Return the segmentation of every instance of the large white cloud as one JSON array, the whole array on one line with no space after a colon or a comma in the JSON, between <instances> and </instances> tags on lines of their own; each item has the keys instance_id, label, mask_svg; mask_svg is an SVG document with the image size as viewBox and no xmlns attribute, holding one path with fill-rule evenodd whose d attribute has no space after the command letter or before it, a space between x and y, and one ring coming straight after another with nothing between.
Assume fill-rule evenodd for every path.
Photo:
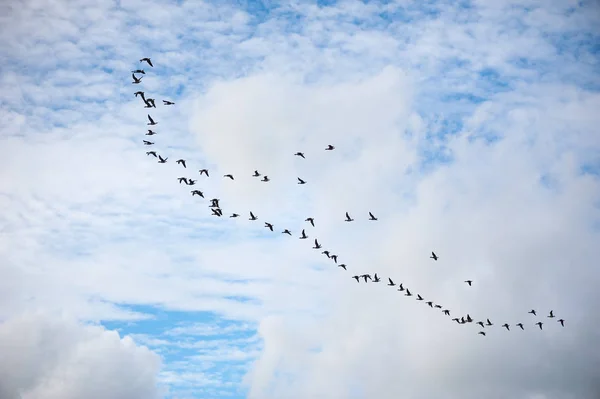
<instances>
[{"instance_id":1,"label":"large white cloud","mask_svg":"<svg viewBox=\"0 0 600 399\"><path fill-rule=\"evenodd\" d=\"M160 358L147 348L138 346L128 337L120 338L118 333L98 326L84 325L68 317L52 316L39 313L31 313L3 321L0 326L0 397L8 399L17 398L28 399L113 398L117 399L150 398L158 398L157 375L160 364Z\"/></svg>"}]
</instances>

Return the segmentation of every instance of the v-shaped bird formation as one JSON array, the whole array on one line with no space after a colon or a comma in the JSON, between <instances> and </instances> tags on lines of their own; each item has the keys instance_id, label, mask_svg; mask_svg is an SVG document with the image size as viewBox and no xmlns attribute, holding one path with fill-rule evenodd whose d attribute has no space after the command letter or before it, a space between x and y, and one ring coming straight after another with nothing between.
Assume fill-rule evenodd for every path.
<instances>
[{"instance_id":1,"label":"v-shaped bird formation","mask_svg":"<svg viewBox=\"0 0 600 399\"><path fill-rule=\"evenodd\" d=\"M415 301L423 302L426 306L439 312L458 324L474 324L480 327L479 335L486 336L489 328L495 325L489 318L475 322L469 314L452 317L450 310L432 300L427 300L418 293L414 294L400 282L396 282L390 277L381 277L377 274L364 273L349 276L359 284L384 282L387 287L397 287L397 291L402 293L406 297L414 297ZM212 198L208 207L214 217L224 217L220 204L220 199ZM145 91L136 91L134 95L141 98L145 108L156 108L155 99L146 97ZM328 248L320 253L332 260L334 264L346 271L348 266L344 263L338 263L338 255L333 253ZM524 331L526 326L536 327L543 331L544 322L532 320L528 323L518 322L513 325ZM132 71L133 84L141 84L146 72L140 68ZM146 155L156 158L158 163L167 163L169 157L160 155L155 151L146 151ZM248 174L262 182L270 182L269 176L258 171ZM183 176L177 178L180 184L192 186L199 180ZM312 238L313 245L312 249L318 250L323 249L323 245L319 242L318 238ZM276 233L274 223L264 221L264 228ZM296 238L303 240L311 238L304 228ZM205 198L204 192L198 189L190 190L191 195ZM340 219L346 222L356 222L350 213L345 211L345 217ZM175 162L187 171L188 164L186 159L179 159ZM249 221L256 221L260 218L250 210L247 211ZM211 177L207 168L198 169L199 176ZM372 212L368 212L368 216L364 220L374 222L379 220ZM146 57L139 60L140 63L145 63L152 68L154 67L150 58ZM147 126L159 125L149 113ZM305 152L300 151L290 155L306 160ZM315 227L315 218L308 217L304 220L313 228ZM432 250L429 258L436 262L441 258ZM297 176L297 184L301 185L310 184L305 179ZM280 233L293 237L294 235L290 229L284 228ZM333 151L336 147L331 144L326 144L322 150ZM235 182L235 176L231 174L225 174L221 177ZM162 100L163 106L171 106L176 104L169 100ZM148 140L141 140L145 146L152 146L156 143ZM472 287L474 280L464 280L465 287ZM564 328L566 322L562 317L555 321ZM554 311L550 310L546 318L551 320L555 318ZM510 331L511 324L504 322L500 327ZM145 135L150 136L159 134L153 130L148 129ZM239 218L241 213L232 212L228 218ZM532 309L528 313L537 318L537 311Z\"/></svg>"}]
</instances>

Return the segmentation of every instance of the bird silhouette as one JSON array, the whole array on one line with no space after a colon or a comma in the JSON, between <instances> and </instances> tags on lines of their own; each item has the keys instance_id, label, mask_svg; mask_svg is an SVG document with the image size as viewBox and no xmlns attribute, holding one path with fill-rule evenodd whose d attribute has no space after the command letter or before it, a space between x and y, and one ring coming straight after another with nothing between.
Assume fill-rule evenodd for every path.
<instances>
[{"instance_id":1,"label":"bird silhouette","mask_svg":"<svg viewBox=\"0 0 600 399\"><path fill-rule=\"evenodd\" d=\"M421 294L417 294L417 296L416 300L423 301L423 298L419 295Z\"/></svg>"},{"instance_id":2,"label":"bird silhouette","mask_svg":"<svg viewBox=\"0 0 600 399\"><path fill-rule=\"evenodd\" d=\"M347 271L346 266L345 264L339 264L338 267L342 267L345 271L346 269Z\"/></svg>"},{"instance_id":3,"label":"bird silhouette","mask_svg":"<svg viewBox=\"0 0 600 399\"><path fill-rule=\"evenodd\" d=\"M287 234L291 236L293 234L287 229L286 229L281 233L283 234Z\"/></svg>"},{"instance_id":4,"label":"bird silhouette","mask_svg":"<svg viewBox=\"0 0 600 399\"><path fill-rule=\"evenodd\" d=\"M152 117L148 114L147 117L149 121L150 122L146 124L148 125L157 125L157 122L154 121Z\"/></svg>"},{"instance_id":5,"label":"bird silhouette","mask_svg":"<svg viewBox=\"0 0 600 399\"><path fill-rule=\"evenodd\" d=\"M157 133L149 129L148 128L148 132L144 135L153 136L151 135L156 135Z\"/></svg>"},{"instance_id":6,"label":"bird silhouette","mask_svg":"<svg viewBox=\"0 0 600 399\"><path fill-rule=\"evenodd\" d=\"M333 150L336 148L332 145L328 145L326 149L324 150Z\"/></svg>"},{"instance_id":7,"label":"bird silhouette","mask_svg":"<svg viewBox=\"0 0 600 399\"><path fill-rule=\"evenodd\" d=\"M406 296L412 296L412 295L409 290L410 289L406 289L405 297Z\"/></svg>"},{"instance_id":8,"label":"bird silhouette","mask_svg":"<svg viewBox=\"0 0 600 399\"><path fill-rule=\"evenodd\" d=\"M140 63L145 62L147 62L152 68L153 66L153 65L150 59L150 58L145 57L147 58L144 58L140 59Z\"/></svg>"},{"instance_id":9,"label":"bird silhouette","mask_svg":"<svg viewBox=\"0 0 600 399\"><path fill-rule=\"evenodd\" d=\"M141 74L145 74L145 71L140 69L136 69L138 70L131 71L133 74L137 73Z\"/></svg>"},{"instance_id":10,"label":"bird silhouette","mask_svg":"<svg viewBox=\"0 0 600 399\"><path fill-rule=\"evenodd\" d=\"M330 251L326 250L321 253L324 254L329 258L330 258Z\"/></svg>"},{"instance_id":11,"label":"bird silhouette","mask_svg":"<svg viewBox=\"0 0 600 399\"><path fill-rule=\"evenodd\" d=\"M380 278L378 277L377 273L375 273L373 281L373 282L377 283L375 282L380 282Z\"/></svg>"},{"instance_id":12,"label":"bird silhouette","mask_svg":"<svg viewBox=\"0 0 600 399\"><path fill-rule=\"evenodd\" d=\"M541 322L536 322L538 323L534 323L539 326L540 330L542 330L542 327L543 323Z\"/></svg>"},{"instance_id":13,"label":"bird silhouette","mask_svg":"<svg viewBox=\"0 0 600 399\"><path fill-rule=\"evenodd\" d=\"M233 175L229 174L227 174L222 177L226 177L232 180L234 180L234 179Z\"/></svg>"},{"instance_id":14,"label":"bird silhouette","mask_svg":"<svg viewBox=\"0 0 600 399\"><path fill-rule=\"evenodd\" d=\"M550 312L548 316L546 317L550 318L554 318L555 317L553 313L553 310L550 310Z\"/></svg>"},{"instance_id":15,"label":"bird silhouette","mask_svg":"<svg viewBox=\"0 0 600 399\"><path fill-rule=\"evenodd\" d=\"M467 280L463 282L467 283L470 287L472 285L472 281L471 280Z\"/></svg>"},{"instance_id":16,"label":"bird silhouette","mask_svg":"<svg viewBox=\"0 0 600 399\"><path fill-rule=\"evenodd\" d=\"M506 331L510 331L509 325L505 323L505 324L502 325L502 327L504 327L508 330Z\"/></svg>"},{"instance_id":17,"label":"bird silhouette","mask_svg":"<svg viewBox=\"0 0 600 399\"><path fill-rule=\"evenodd\" d=\"M354 278L359 284L360 282L360 276L356 275L357 276L352 276L352 278Z\"/></svg>"},{"instance_id":18,"label":"bird silhouette","mask_svg":"<svg viewBox=\"0 0 600 399\"><path fill-rule=\"evenodd\" d=\"M250 216L249 220L253 220L251 221L257 220L257 218L251 211L249 212Z\"/></svg>"},{"instance_id":19,"label":"bird silhouette","mask_svg":"<svg viewBox=\"0 0 600 399\"><path fill-rule=\"evenodd\" d=\"M255 170L253 175L251 176L256 177L258 177L262 175L256 170Z\"/></svg>"},{"instance_id":20,"label":"bird silhouette","mask_svg":"<svg viewBox=\"0 0 600 399\"><path fill-rule=\"evenodd\" d=\"M485 332L481 331L477 334L479 334L484 336L487 334Z\"/></svg>"},{"instance_id":21,"label":"bird silhouette","mask_svg":"<svg viewBox=\"0 0 600 399\"><path fill-rule=\"evenodd\" d=\"M444 315L450 316L450 311L448 309L444 309L446 310L443 310Z\"/></svg>"},{"instance_id":22,"label":"bird silhouette","mask_svg":"<svg viewBox=\"0 0 600 399\"><path fill-rule=\"evenodd\" d=\"M174 105L176 103L167 100L163 100L163 105L167 105L166 106L170 105Z\"/></svg>"},{"instance_id":23,"label":"bird silhouette","mask_svg":"<svg viewBox=\"0 0 600 399\"><path fill-rule=\"evenodd\" d=\"M208 177L209 177L209 173L207 169L203 169L199 170L200 175L204 174Z\"/></svg>"},{"instance_id":24,"label":"bird silhouette","mask_svg":"<svg viewBox=\"0 0 600 399\"><path fill-rule=\"evenodd\" d=\"M193 190L191 191L192 195L192 196L197 195L203 198L204 198L204 193L199 190Z\"/></svg>"},{"instance_id":25,"label":"bird silhouette","mask_svg":"<svg viewBox=\"0 0 600 399\"><path fill-rule=\"evenodd\" d=\"M486 321L487 321L487 324L485 325L491 326L494 324L490 321L489 317Z\"/></svg>"},{"instance_id":26,"label":"bird silhouette","mask_svg":"<svg viewBox=\"0 0 600 399\"><path fill-rule=\"evenodd\" d=\"M317 239L314 240L315 246L312 248L316 249L320 249L322 246L318 243Z\"/></svg>"},{"instance_id":27,"label":"bird silhouette","mask_svg":"<svg viewBox=\"0 0 600 399\"><path fill-rule=\"evenodd\" d=\"M235 213L234 213L229 217L232 218L236 218L240 216L239 214Z\"/></svg>"},{"instance_id":28,"label":"bird silhouette","mask_svg":"<svg viewBox=\"0 0 600 399\"><path fill-rule=\"evenodd\" d=\"M314 218L310 217L306 219L305 220L305 221L310 222L313 227L315 226L314 223Z\"/></svg>"},{"instance_id":29,"label":"bird silhouette","mask_svg":"<svg viewBox=\"0 0 600 399\"><path fill-rule=\"evenodd\" d=\"M177 164L181 164L185 169L186 167L186 161L184 159L180 159L176 161Z\"/></svg>"},{"instance_id":30,"label":"bird silhouette","mask_svg":"<svg viewBox=\"0 0 600 399\"><path fill-rule=\"evenodd\" d=\"M187 184L188 184L188 181L186 177L179 177L178 180L180 184L183 182Z\"/></svg>"},{"instance_id":31,"label":"bird silhouette","mask_svg":"<svg viewBox=\"0 0 600 399\"><path fill-rule=\"evenodd\" d=\"M270 181L270 180L266 174L261 180L261 181L266 182Z\"/></svg>"},{"instance_id":32,"label":"bird silhouette","mask_svg":"<svg viewBox=\"0 0 600 399\"><path fill-rule=\"evenodd\" d=\"M305 230L303 228L302 233L302 235L298 238L302 239L306 239L309 237L305 234Z\"/></svg>"},{"instance_id":33,"label":"bird silhouette","mask_svg":"<svg viewBox=\"0 0 600 399\"><path fill-rule=\"evenodd\" d=\"M560 322L562 327L564 327L564 319L560 319L556 321Z\"/></svg>"},{"instance_id":34,"label":"bird silhouette","mask_svg":"<svg viewBox=\"0 0 600 399\"><path fill-rule=\"evenodd\" d=\"M138 79L132 72L132 76L133 80L132 84L137 84L141 83L141 81L143 77L144 76L140 76Z\"/></svg>"},{"instance_id":35,"label":"bird silhouette","mask_svg":"<svg viewBox=\"0 0 600 399\"><path fill-rule=\"evenodd\" d=\"M433 260L436 261L438 260L438 257L433 251L431 252L432 256L430 256L431 259L435 259Z\"/></svg>"},{"instance_id":36,"label":"bird silhouette","mask_svg":"<svg viewBox=\"0 0 600 399\"><path fill-rule=\"evenodd\" d=\"M337 264L337 257L339 256L335 255L332 255L329 257L335 261L333 262Z\"/></svg>"},{"instance_id":37,"label":"bird silhouette","mask_svg":"<svg viewBox=\"0 0 600 399\"><path fill-rule=\"evenodd\" d=\"M265 227L269 228L272 232L273 230L273 225L270 223L265 222Z\"/></svg>"},{"instance_id":38,"label":"bird silhouette","mask_svg":"<svg viewBox=\"0 0 600 399\"><path fill-rule=\"evenodd\" d=\"M152 156L157 157L157 155L155 151L150 151L146 152L146 155L154 155Z\"/></svg>"},{"instance_id":39,"label":"bird silhouette","mask_svg":"<svg viewBox=\"0 0 600 399\"><path fill-rule=\"evenodd\" d=\"M345 221L350 222L355 220L351 218L348 212L346 212L346 217Z\"/></svg>"},{"instance_id":40,"label":"bird silhouette","mask_svg":"<svg viewBox=\"0 0 600 399\"><path fill-rule=\"evenodd\" d=\"M532 310L527 313L529 313L534 315L535 317L536 315L536 311L532 309Z\"/></svg>"},{"instance_id":41,"label":"bird silhouette","mask_svg":"<svg viewBox=\"0 0 600 399\"><path fill-rule=\"evenodd\" d=\"M367 279L372 280L371 276L369 274L368 274L361 275L362 279L363 277L366 284L367 280Z\"/></svg>"},{"instance_id":42,"label":"bird silhouette","mask_svg":"<svg viewBox=\"0 0 600 399\"><path fill-rule=\"evenodd\" d=\"M222 216L222 211L218 208L214 208L212 209L211 210L213 215L220 217Z\"/></svg>"},{"instance_id":43,"label":"bird silhouette","mask_svg":"<svg viewBox=\"0 0 600 399\"><path fill-rule=\"evenodd\" d=\"M143 144L146 145L152 145L155 143L153 142L148 141L144 140L143 140Z\"/></svg>"},{"instance_id":44,"label":"bird silhouette","mask_svg":"<svg viewBox=\"0 0 600 399\"><path fill-rule=\"evenodd\" d=\"M391 286L395 286L395 284L391 278L388 278L389 283L386 285Z\"/></svg>"},{"instance_id":45,"label":"bird silhouette","mask_svg":"<svg viewBox=\"0 0 600 399\"><path fill-rule=\"evenodd\" d=\"M158 163L166 163L168 159L168 157L164 158L161 157L163 156L158 155L159 160Z\"/></svg>"},{"instance_id":46,"label":"bird silhouette","mask_svg":"<svg viewBox=\"0 0 600 399\"><path fill-rule=\"evenodd\" d=\"M399 286L398 291L403 291L405 290L402 283L400 283Z\"/></svg>"},{"instance_id":47,"label":"bird silhouette","mask_svg":"<svg viewBox=\"0 0 600 399\"><path fill-rule=\"evenodd\" d=\"M480 325L483 329L485 326L483 322L482 321L478 321L476 324Z\"/></svg>"},{"instance_id":48,"label":"bird silhouette","mask_svg":"<svg viewBox=\"0 0 600 399\"><path fill-rule=\"evenodd\" d=\"M305 159L304 153L300 152L298 152L293 155L298 156L304 159Z\"/></svg>"},{"instance_id":49,"label":"bird silhouette","mask_svg":"<svg viewBox=\"0 0 600 399\"><path fill-rule=\"evenodd\" d=\"M429 301L425 303L430 307L433 308L433 302L431 301Z\"/></svg>"},{"instance_id":50,"label":"bird silhouette","mask_svg":"<svg viewBox=\"0 0 600 399\"><path fill-rule=\"evenodd\" d=\"M374 221L378 220L370 211L369 213L369 220L373 220Z\"/></svg>"},{"instance_id":51,"label":"bird silhouette","mask_svg":"<svg viewBox=\"0 0 600 399\"><path fill-rule=\"evenodd\" d=\"M523 324L521 323L518 323L515 325L519 326L523 331L524 329Z\"/></svg>"},{"instance_id":52,"label":"bird silhouette","mask_svg":"<svg viewBox=\"0 0 600 399\"><path fill-rule=\"evenodd\" d=\"M306 184L306 182L300 178L298 176L297 180L298 178L298 184Z\"/></svg>"},{"instance_id":53,"label":"bird silhouette","mask_svg":"<svg viewBox=\"0 0 600 399\"><path fill-rule=\"evenodd\" d=\"M187 184L191 186L191 185L195 185L195 184L197 180L194 180L190 178L190 180L189 178Z\"/></svg>"}]
</instances>

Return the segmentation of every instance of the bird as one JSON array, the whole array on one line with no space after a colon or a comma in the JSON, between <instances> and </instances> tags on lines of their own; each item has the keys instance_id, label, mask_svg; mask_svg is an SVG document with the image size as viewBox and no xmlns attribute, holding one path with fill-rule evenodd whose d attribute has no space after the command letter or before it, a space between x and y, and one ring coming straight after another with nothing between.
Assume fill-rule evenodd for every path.
<instances>
[{"instance_id":1,"label":"bird","mask_svg":"<svg viewBox=\"0 0 600 399\"><path fill-rule=\"evenodd\" d=\"M403 291L405 290L402 283L400 283L399 286L398 291Z\"/></svg>"},{"instance_id":2,"label":"bird","mask_svg":"<svg viewBox=\"0 0 600 399\"><path fill-rule=\"evenodd\" d=\"M562 327L564 327L564 319L560 319L556 321L560 322Z\"/></svg>"},{"instance_id":3,"label":"bird","mask_svg":"<svg viewBox=\"0 0 600 399\"><path fill-rule=\"evenodd\" d=\"M148 131L145 135L151 136L152 135L156 135L157 133L153 131L148 129Z\"/></svg>"},{"instance_id":4,"label":"bird","mask_svg":"<svg viewBox=\"0 0 600 399\"><path fill-rule=\"evenodd\" d=\"M464 317L460 317L462 318L460 320L461 324L465 324L466 323L466 319L465 321Z\"/></svg>"},{"instance_id":5,"label":"bird","mask_svg":"<svg viewBox=\"0 0 600 399\"><path fill-rule=\"evenodd\" d=\"M145 107L143 108L156 108L155 104L154 99L150 98L148 99L144 99Z\"/></svg>"},{"instance_id":6,"label":"bird","mask_svg":"<svg viewBox=\"0 0 600 399\"><path fill-rule=\"evenodd\" d=\"M369 220L373 220L374 221L378 220L370 211L369 213Z\"/></svg>"},{"instance_id":7,"label":"bird","mask_svg":"<svg viewBox=\"0 0 600 399\"><path fill-rule=\"evenodd\" d=\"M546 317L550 318L554 318L555 317L553 313L553 310L550 310L550 312L548 316Z\"/></svg>"},{"instance_id":8,"label":"bird","mask_svg":"<svg viewBox=\"0 0 600 399\"><path fill-rule=\"evenodd\" d=\"M184 159L180 159L176 161L177 164L181 164L185 169L186 167L186 161Z\"/></svg>"},{"instance_id":9,"label":"bird","mask_svg":"<svg viewBox=\"0 0 600 399\"><path fill-rule=\"evenodd\" d=\"M203 198L204 198L204 193L199 190L191 190L192 196L197 195Z\"/></svg>"},{"instance_id":10,"label":"bird","mask_svg":"<svg viewBox=\"0 0 600 399\"><path fill-rule=\"evenodd\" d=\"M541 322L536 322L538 323L534 323L539 326L540 330L542 330L542 327L543 323Z\"/></svg>"},{"instance_id":11,"label":"bird","mask_svg":"<svg viewBox=\"0 0 600 399\"><path fill-rule=\"evenodd\" d=\"M446 310L443 310L444 315L450 316L450 311L448 309L444 309Z\"/></svg>"},{"instance_id":12,"label":"bird","mask_svg":"<svg viewBox=\"0 0 600 399\"><path fill-rule=\"evenodd\" d=\"M165 100L161 100L163 101L163 105L173 105L176 103L169 101Z\"/></svg>"},{"instance_id":13,"label":"bird","mask_svg":"<svg viewBox=\"0 0 600 399\"><path fill-rule=\"evenodd\" d=\"M313 227L315 226L314 223L314 218L310 217L304 220L310 222Z\"/></svg>"},{"instance_id":14,"label":"bird","mask_svg":"<svg viewBox=\"0 0 600 399\"><path fill-rule=\"evenodd\" d=\"M347 271L346 266L345 264L341 264L337 266L340 267L342 267L345 271L346 269Z\"/></svg>"},{"instance_id":15,"label":"bird","mask_svg":"<svg viewBox=\"0 0 600 399\"><path fill-rule=\"evenodd\" d=\"M235 213L234 213L229 217L231 218L235 218L239 217L239 214Z\"/></svg>"},{"instance_id":16,"label":"bird","mask_svg":"<svg viewBox=\"0 0 600 399\"><path fill-rule=\"evenodd\" d=\"M482 321L478 321L476 324L480 325L483 329L485 326L483 322Z\"/></svg>"},{"instance_id":17,"label":"bird","mask_svg":"<svg viewBox=\"0 0 600 399\"><path fill-rule=\"evenodd\" d=\"M412 295L408 289L406 289L406 293L405 296L412 296Z\"/></svg>"},{"instance_id":18,"label":"bird","mask_svg":"<svg viewBox=\"0 0 600 399\"><path fill-rule=\"evenodd\" d=\"M467 283L470 287L472 285L472 281L471 280L467 280L463 282Z\"/></svg>"},{"instance_id":19,"label":"bird","mask_svg":"<svg viewBox=\"0 0 600 399\"><path fill-rule=\"evenodd\" d=\"M335 261L333 262L337 264L337 255L332 255L329 257Z\"/></svg>"},{"instance_id":20,"label":"bird","mask_svg":"<svg viewBox=\"0 0 600 399\"><path fill-rule=\"evenodd\" d=\"M460 320L457 318L453 318L452 321L457 321L455 322L460 323Z\"/></svg>"},{"instance_id":21,"label":"bird","mask_svg":"<svg viewBox=\"0 0 600 399\"><path fill-rule=\"evenodd\" d=\"M130 72L134 73L145 74L145 71L140 69L138 69Z\"/></svg>"},{"instance_id":22,"label":"bird","mask_svg":"<svg viewBox=\"0 0 600 399\"><path fill-rule=\"evenodd\" d=\"M326 149L324 150L332 150L336 148L332 145L328 145Z\"/></svg>"},{"instance_id":23,"label":"bird","mask_svg":"<svg viewBox=\"0 0 600 399\"><path fill-rule=\"evenodd\" d=\"M142 78L143 78L142 76L138 78L132 73L132 76L133 80L132 84L137 84L141 83Z\"/></svg>"},{"instance_id":24,"label":"bird","mask_svg":"<svg viewBox=\"0 0 600 399\"><path fill-rule=\"evenodd\" d=\"M487 321L486 325L491 326L494 324L489 320L489 318L485 320Z\"/></svg>"},{"instance_id":25,"label":"bird","mask_svg":"<svg viewBox=\"0 0 600 399\"><path fill-rule=\"evenodd\" d=\"M159 159L158 163L166 163L168 158L169 157L163 158L159 155L158 157Z\"/></svg>"},{"instance_id":26,"label":"bird","mask_svg":"<svg viewBox=\"0 0 600 399\"><path fill-rule=\"evenodd\" d=\"M467 314L467 322L471 323L473 320L470 316L471 315Z\"/></svg>"},{"instance_id":27,"label":"bird","mask_svg":"<svg viewBox=\"0 0 600 399\"><path fill-rule=\"evenodd\" d=\"M346 212L346 217L345 221L350 222L354 220L354 219L351 218L348 212Z\"/></svg>"},{"instance_id":28,"label":"bird","mask_svg":"<svg viewBox=\"0 0 600 399\"><path fill-rule=\"evenodd\" d=\"M151 58L146 58L148 57L140 59L140 63L145 61L146 62L152 67L153 67L153 65L150 59Z\"/></svg>"},{"instance_id":29,"label":"bird","mask_svg":"<svg viewBox=\"0 0 600 399\"><path fill-rule=\"evenodd\" d=\"M509 326L509 325L505 323L505 324L501 326L504 327L508 330L506 331L510 331Z\"/></svg>"},{"instance_id":30,"label":"bird","mask_svg":"<svg viewBox=\"0 0 600 399\"><path fill-rule=\"evenodd\" d=\"M309 237L305 234L305 230L303 228L302 233L302 235L298 238L302 239L306 239Z\"/></svg>"},{"instance_id":31,"label":"bird","mask_svg":"<svg viewBox=\"0 0 600 399\"><path fill-rule=\"evenodd\" d=\"M153 145L154 143L155 142L151 142L149 141L143 140L144 145Z\"/></svg>"},{"instance_id":32,"label":"bird","mask_svg":"<svg viewBox=\"0 0 600 399\"><path fill-rule=\"evenodd\" d=\"M321 253L324 254L329 258L330 258L330 251L326 250Z\"/></svg>"},{"instance_id":33,"label":"bird","mask_svg":"<svg viewBox=\"0 0 600 399\"><path fill-rule=\"evenodd\" d=\"M138 91L134 93L135 98L136 97L141 96L141 98L145 101L144 93L145 94L143 91Z\"/></svg>"},{"instance_id":34,"label":"bird","mask_svg":"<svg viewBox=\"0 0 600 399\"><path fill-rule=\"evenodd\" d=\"M524 329L523 324L521 323L518 323L515 325L519 326L523 331Z\"/></svg>"},{"instance_id":35,"label":"bird","mask_svg":"<svg viewBox=\"0 0 600 399\"><path fill-rule=\"evenodd\" d=\"M273 225L269 223L265 222L265 227L269 228L272 232L273 230Z\"/></svg>"},{"instance_id":36,"label":"bird","mask_svg":"<svg viewBox=\"0 0 600 399\"><path fill-rule=\"evenodd\" d=\"M262 175L256 170L255 169L253 176L254 177L258 177Z\"/></svg>"},{"instance_id":37,"label":"bird","mask_svg":"<svg viewBox=\"0 0 600 399\"><path fill-rule=\"evenodd\" d=\"M155 151L149 151L145 153L148 155L154 155L152 156L157 157L157 155Z\"/></svg>"},{"instance_id":38,"label":"bird","mask_svg":"<svg viewBox=\"0 0 600 399\"><path fill-rule=\"evenodd\" d=\"M430 258L434 259L434 261L437 261L438 259L438 257L433 251L431 252L432 256Z\"/></svg>"},{"instance_id":39,"label":"bird","mask_svg":"<svg viewBox=\"0 0 600 399\"><path fill-rule=\"evenodd\" d=\"M481 331L477 334L479 334L484 336L487 334L485 332Z\"/></svg>"},{"instance_id":40,"label":"bird","mask_svg":"<svg viewBox=\"0 0 600 399\"><path fill-rule=\"evenodd\" d=\"M433 302L431 301L429 301L425 303L430 307L433 308Z\"/></svg>"},{"instance_id":41,"label":"bird","mask_svg":"<svg viewBox=\"0 0 600 399\"><path fill-rule=\"evenodd\" d=\"M190 185L195 185L195 184L197 180L189 179L188 180L187 184Z\"/></svg>"},{"instance_id":42,"label":"bird","mask_svg":"<svg viewBox=\"0 0 600 399\"><path fill-rule=\"evenodd\" d=\"M316 249L320 249L322 247L318 242L316 238L314 241L315 242L315 246L312 248Z\"/></svg>"},{"instance_id":43,"label":"bird","mask_svg":"<svg viewBox=\"0 0 600 399\"><path fill-rule=\"evenodd\" d=\"M440 305L436 304L435 303L434 308L439 308L440 309L443 307Z\"/></svg>"},{"instance_id":44,"label":"bird","mask_svg":"<svg viewBox=\"0 0 600 399\"><path fill-rule=\"evenodd\" d=\"M380 282L380 278L378 276L376 272L374 276L373 282Z\"/></svg>"},{"instance_id":45,"label":"bird","mask_svg":"<svg viewBox=\"0 0 600 399\"><path fill-rule=\"evenodd\" d=\"M306 182L300 178L298 176L297 180L298 178L298 184L306 184Z\"/></svg>"},{"instance_id":46,"label":"bird","mask_svg":"<svg viewBox=\"0 0 600 399\"><path fill-rule=\"evenodd\" d=\"M292 235L290 231L287 229L286 229L281 233L283 234L287 234L291 236Z\"/></svg>"},{"instance_id":47,"label":"bird","mask_svg":"<svg viewBox=\"0 0 600 399\"><path fill-rule=\"evenodd\" d=\"M270 180L266 174L261 181L266 182L270 181Z\"/></svg>"},{"instance_id":48,"label":"bird","mask_svg":"<svg viewBox=\"0 0 600 399\"><path fill-rule=\"evenodd\" d=\"M304 159L305 159L305 157L303 153L302 152L298 152L293 155L301 157Z\"/></svg>"},{"instance_id":49,"label":"bird","mask_svg":"<svg viewBox=\"0 0 600 399\"><path fill-rule=\"evenodd\" d=\"M149 123L146 125L157 125L157 121L156 123L149 114L147 116L149 120Z\"/></svg>"},{"instance_id":50,"label":"bird","mask_svg":"<svg viewBox=\"0 0 600 399\"><path fill-rule=\"evenodd\" d=\"M357 279L355 280L359 283L360 282L359 278L360 280L360 276L356 275L357 276L352 276L352 278Z\"/></svg>"},{"instance_id":51,"label":"bird","mask_svg":"<svg viewBox=\"0 0 600 399\"><path fill-rule=\"evenodd\" d=\"M230 178L231 180L235 180L234 179L233 175L229 174L227 174L222 177L225 177Z\"/></svg>"},{"instance_id":52,"label":"bird","mask_svg":"<svg viewBox=\"0 0 600 399\"><path fill-rule=\"evenodd\" d=\"M214 207L219 207L219 200L220 199L215 198L211 199L211 205L209 206Z\"/></svg>"},{"instance_id":53,"label":"bird","mask_svg":"<svg viewBox=\"0 0 600 399\"><path fill-rule=\"evenodd\" d=\"M529 313L534 315L535 317L536 315L536 311L532 309L532 310L527 313Z\"/></svg>"},{"instance_id":54,"label":"bird","mask_svg":"<svg viewBox=\"0 0 600 399\"><path fill-rule=\"evenodd\" d=\"M215 208L211 209L213 215L221 217L222 215L222 213L220 209L218 208Z\"/></svg>"},{"instance_id":55,"label":"bird","mask_svg":"<svg viewBox=\"0 0 600 399\"><path fill-rule=\"evenodd\" d=\"M389 283L386 285L391 286L395 286L395 284L391 278L388 278Z\"/></svg>"},{"instance_id":56,"label":"bird","mask_svg":"<svg viewBox=\"0 0 600 399\"><path fill-rule=\"evenodd\" d=\"M420 301L424 300L423 299L419 294L417 294L417 298L416 299Z\"/></svg>"},{"instance_id":57,"label":"bird","mask_svg":"<svg viewBox=\"0 0 600 399\"><path fill-rule=\"evenodd\" d=\"M204 174L208 177L209 177L209 173L207 169L203 169L199 170L200 175Z\"/></svg>"},{"instance_id":58,"label":"bird","mask_svg":"<svg viewBox=\"0 0 600 399\"><path fill-rule=\"evenodd\" d=\"M372 280L372 278L369 274L368 274L361 275L362 279L363 277L366 284L367 280L368 279Z\"/></svg>"},{"instance_id":59,"label":"bird","mask_svg":"<svg viewBox=\"0 0 600 399\"><path fill-rule=\"evenodd\" d=\"M250 210L250 216L249 220L257 220L257 218Z\"/></svg>"},{"instance_id":60,"label":"bird","mask_svg":"<svg viewBox=\"0 0 600 399\"><path fill-rule=\"evenodd\" d=\"M186 182L184 183L188 184L188 181L186 177L180 177L178 178L180 185L182 182Z\"/></svg>"}]
</instances>

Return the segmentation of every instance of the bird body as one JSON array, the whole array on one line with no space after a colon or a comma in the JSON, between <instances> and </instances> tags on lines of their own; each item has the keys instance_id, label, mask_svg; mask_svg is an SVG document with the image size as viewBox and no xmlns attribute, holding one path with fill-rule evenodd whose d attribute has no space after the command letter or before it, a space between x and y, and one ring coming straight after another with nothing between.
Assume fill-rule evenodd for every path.
<instances>
[{"instance_id":1,"label":"bird body","mask_svg":"<svg viewBox=\"0 0 600 399\"><path fill-rule=\"evenodd\" d=\"M160 155L158 156L159 160L158 163L166 163L168 159L168 157L164 158L163 159Z\"/></svg>"},{"instance_id":2,"label":"bird body","mask_svg":"<svg viewBox=\"0 0 600 399\"><path fill-rule=\"evenodd\" d=\"M270 223L265 222L265 227L269 228L272 232L273 230L273 225Z\"/></svg>"},{"instance_id":3,"label":"bird body","mask_svg":"<svg viewBox=\"0 0 600 399\"><path fill-rule=\"evenodd\" d=\"M306 182L300 178L298 176L297 180L298 178L298 184L306 184Z\"/></svg>"},{"instance_id":4,"label":"bird body","mask_svg":"<svg viewBox=\"0 0 600 399\"><path fill-rule=\"evenodd\" d=\"M250 210L250 216L249 220L257 220L257 218Z\"/></svg>"},{"instance_id":5,"label":"bird body","mask_svg":"<svg viewBox=\"0 0 600 399\"><path fill-rule=\"evenodd\" d=\"M152 67L153 67L153 65L150 59L150 58L145 57L147 58L144 58L140 59L140 63L145 62Z\"/></svg>"},{"instance_id":6,"label":"bird body","mask_svg":"<svg viewBox=\"0 0 600 399\"><path fill-rule=\"evenodd\" d=\"M303 153L302 152L298 152L293 155L298 156L304 159L305 159L305 157Z\"/></svg>"},{"instance_id":7,"label":"bird body","mask_svg":"<svg viewBox=\"0 0 600 399\"><path fill-rule=\"evenodd\" d=\"M309 237L306 234L304 228L302 231L302 235L298 238L302 239L306 239Z\"/></svg>"}]
</instances>

